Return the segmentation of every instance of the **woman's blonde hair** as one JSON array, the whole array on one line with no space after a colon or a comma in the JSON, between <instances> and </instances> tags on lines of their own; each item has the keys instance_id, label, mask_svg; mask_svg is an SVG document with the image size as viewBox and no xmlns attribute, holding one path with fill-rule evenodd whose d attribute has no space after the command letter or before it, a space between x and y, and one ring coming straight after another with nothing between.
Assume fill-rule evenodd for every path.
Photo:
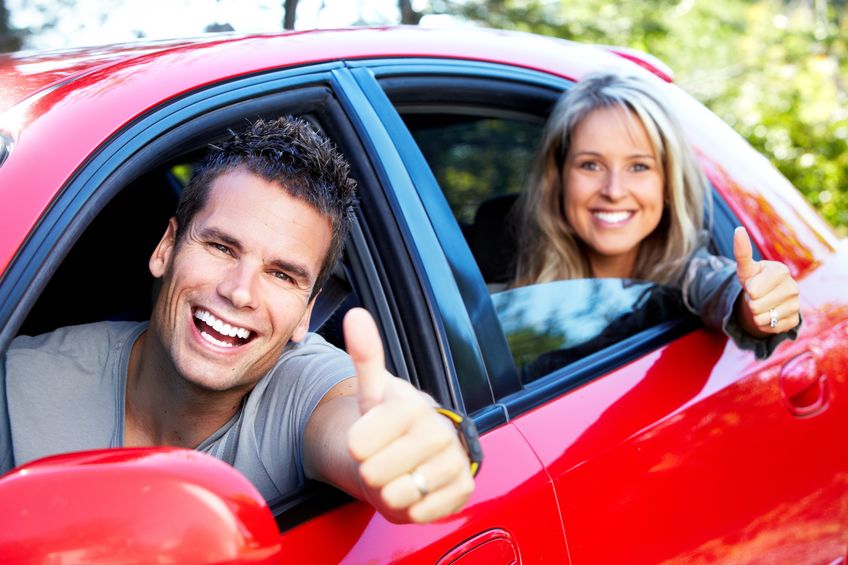
<instances>
[{"instance_id":1,"label":"woman's blonde hair","mask_svg":"<svg viewBox=\"0 0 848 565\"><path fill-rule=\"evenodd\" d=\"M698 245L704 221L706 183L680 125L667 109L654 88L634 77L605 74L588 77L566 92L557 103L544 129L529 183L519 201L517 212L519 216L518 232L519 250L515 287L564 279L592 277L592 272L582 243L565 219L563 204L564 191L563 168L571 137L577 126L593 111L606 108L621 108L637 118L645 128L661 166L665 184L665 203L662 218L656 229L641 243L632 277L667 284L677 282L686 260Z\"/></svg>"}]
</instances>

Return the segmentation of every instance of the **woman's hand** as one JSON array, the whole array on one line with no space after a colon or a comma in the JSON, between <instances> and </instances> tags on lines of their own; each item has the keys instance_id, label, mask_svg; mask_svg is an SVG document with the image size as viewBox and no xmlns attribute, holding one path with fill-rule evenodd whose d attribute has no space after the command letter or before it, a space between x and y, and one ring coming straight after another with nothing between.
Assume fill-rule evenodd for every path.
<instances>
[{"instance_id":1,"label":"woman's hand","mask_svg":"<svg viewBox=\"0 0 848 565\"><path fill-rule=\"evenodd\" d=\"M744 290L743 296L737 302L737 312L739 321L746 332L757 337L786 332L797 326L800 321L799 288L785 264L775 261L754 261L751 242L745 227L737 227L734 234L734 254L737 264L737 276Z\"/></svg>"}]
</instances>

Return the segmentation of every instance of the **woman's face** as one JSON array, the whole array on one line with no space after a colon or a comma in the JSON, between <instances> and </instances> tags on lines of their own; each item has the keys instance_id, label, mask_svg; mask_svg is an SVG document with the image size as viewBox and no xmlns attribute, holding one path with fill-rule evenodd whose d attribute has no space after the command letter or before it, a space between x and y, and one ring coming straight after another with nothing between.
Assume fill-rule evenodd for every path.
<instances>
[{"instance_id":1,"label":"woman's face","mask_svg":"<svg viewBox=\"0 0 848 565\"><path fill-rule=\"evenodd\" d=\"M664 202L664 176L661 165L644 127L634 113L618 108L596 109L580 122L571 135L571 143L563 166L564 214L577 236L586 244L594 277L631 277L641 242L658 226L662 215Z\"/></svg>"}]
</instances>

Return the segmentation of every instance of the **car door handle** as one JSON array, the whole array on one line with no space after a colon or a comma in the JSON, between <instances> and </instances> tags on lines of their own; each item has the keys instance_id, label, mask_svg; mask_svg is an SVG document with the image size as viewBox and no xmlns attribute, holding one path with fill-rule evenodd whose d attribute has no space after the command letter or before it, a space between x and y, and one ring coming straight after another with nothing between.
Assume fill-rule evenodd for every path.
<instances>
[{"instance_id":1,"label":"car door handle","mask_svg":"<svg viewBox=\"0 0 848 565\"><path fill-rule=\"evenodd\" d=\"M817 414L826 409L829 401L829 386L826 376L820 371L816 357L812 352L807 351L795 357L785 364L779 375L779 385L784 402L790 413L798 417L809 417Z\"/></svg>"},{"instance_id":2,"label":"car door handle","mask_svg":"<svg viewBox=\"0 0 848 565\"><path fill-rule=\"evenodd\" d=\"M512 535L503 529L492 529L480 533L467 540L454 548L438 561L436 565L511 565L519 563L517 550Z\"/></svg>"}]
</instances>

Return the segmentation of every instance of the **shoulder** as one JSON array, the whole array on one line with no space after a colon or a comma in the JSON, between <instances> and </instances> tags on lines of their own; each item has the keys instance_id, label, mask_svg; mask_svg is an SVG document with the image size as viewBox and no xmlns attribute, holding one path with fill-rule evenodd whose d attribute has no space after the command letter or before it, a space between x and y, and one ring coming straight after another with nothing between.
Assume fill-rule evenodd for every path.
<instances>
[{"instance_id":1,"label":"shoulder","mask_svg":"<svg viewBox=\"0 0 848 565\"><path fill-rule=\"evenodd\" d=\"M299 367L304 365L325 366L333 366L337 365L353 367L352 362L346 352L329 343L317 333L307 333L304 339L298 342L289 342L273 371L287 370L293 367Z\"/></svg>"},{"instance_id":2,"label":"shoulder","mask_svg":"<svg viewBox=\"0 0 848 565\"><path fill-rule=\"evenodd\" d=\"M132 336L141 332L147 324L136 322L100 322L96 323L62 328L37 336L19 336L12 341L5 357L7 378L11 379L20 373L32 374L32 378L47 378L58 369L70 366L79 369L101 366L112 350L119 350L126 346Z\"/></svg>"},{"instance_id":3,"label":"shoulder","mask_svg":"<svg viewBox=\"0 0 848 565\"><path fill-rule=\"evenodd\" d=\"M341 380L355 375L355 369L351 360L347 353L329 343L317 334L309 332L302 341L289 343L277 362L268 374L258 383L253 395L288 395L292 393L310 396L317 394L321 396L335 384Z\"/></svg>"},{"instance_id":4,"label":"shoulder","mask_svg":"<svg viewBox=\"0 0 848 565\"><path fill-rule=\"evenodd\" d=\"M146 323L136 322L112 322L108 321L60 328L48 333L35 336L22 335L15 338L9 348L9 352L35 352L39 351L60 354L69 354L81 351L91 353L114 345L120 342L136 330L144 327Z\"/></svg>"}]
</instances>

